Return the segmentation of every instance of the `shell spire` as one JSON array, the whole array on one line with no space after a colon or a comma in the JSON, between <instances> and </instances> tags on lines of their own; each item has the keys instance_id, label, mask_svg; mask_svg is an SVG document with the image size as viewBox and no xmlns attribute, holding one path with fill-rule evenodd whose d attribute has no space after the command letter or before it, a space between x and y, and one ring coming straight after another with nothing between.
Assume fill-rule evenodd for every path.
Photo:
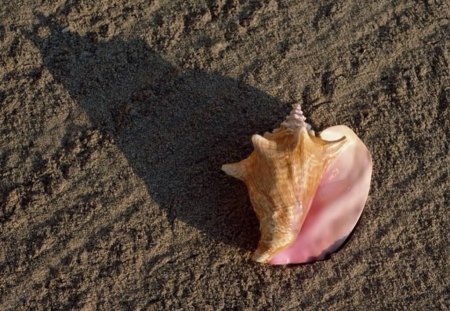
<instances>
[{"instance_id":1,"label":"shell spire","mask_svg":"<svg viewBox=\"0 0 450 311\"><path fill-rule=\"evenodd\" d=\"M306 121L306 117L304 115L300 104L292 104L292 109L290 113L286 118L284 122L281 123L281 127L293 129L301 128L305 128L305 126L307 130L311 130L311 126L307 123L304 121Z\"/></svg>"}]
</instances>

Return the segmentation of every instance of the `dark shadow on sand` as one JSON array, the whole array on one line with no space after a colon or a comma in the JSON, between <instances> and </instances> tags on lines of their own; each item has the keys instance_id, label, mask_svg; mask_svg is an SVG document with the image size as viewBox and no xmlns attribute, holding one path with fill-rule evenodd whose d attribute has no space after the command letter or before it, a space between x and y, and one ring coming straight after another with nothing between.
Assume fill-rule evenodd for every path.
<instances>
[{"instance_id":1,"label":"dark shadow on sand","mask_svg":"<svg viewBox=\"0 0 450 311\"><path fill-rule=\"evenodd\" d=\"M63 29L49 18L40 17L40 23L28 36L40 50L44 65L51 73L56 81L62 84L76 102L88 115L94 127L112 138L128 160L134 171L145 183L151 196L166 213L171 222L178 219L200 230L216 240L248 249L255 248L258 237L258 225L249 203L244 185L220 172L221 164L242 159L251 152L250 137L255 132L263 132L275 127L289 110L289 106L242 82L217 74L194 70L184 70L167 62L140 39L125 41L119 38L104 40L99 33L89 33L83 36ZM37 35L37 27L48 26L51 34L43 39Z\"/></svg>"}]
</instances>

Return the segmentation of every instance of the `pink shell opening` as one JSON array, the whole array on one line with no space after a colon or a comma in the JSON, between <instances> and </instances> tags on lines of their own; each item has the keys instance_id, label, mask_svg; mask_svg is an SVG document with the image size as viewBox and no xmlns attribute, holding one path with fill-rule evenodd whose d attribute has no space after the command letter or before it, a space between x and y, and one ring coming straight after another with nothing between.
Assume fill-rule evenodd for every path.
<instances>
[{"instance_id":1,"label":"pink shell opening","mask_svg":"<svg viewBox=\"0 0 450 311\"><path fill-rule=\"evenodd\" d=\"M372 170L372 160L369 150L350 128L340 125L328 128L319 135L326 140L337 140L343 136L347 137L349 143L330 165L323 176L317 191L312 201L309 212L295 242L272 258L269 263L275 265L312 262L323 259L329 254L339 249L353 230L361 215L369 193Z\"/></svg>"}]
</instances>

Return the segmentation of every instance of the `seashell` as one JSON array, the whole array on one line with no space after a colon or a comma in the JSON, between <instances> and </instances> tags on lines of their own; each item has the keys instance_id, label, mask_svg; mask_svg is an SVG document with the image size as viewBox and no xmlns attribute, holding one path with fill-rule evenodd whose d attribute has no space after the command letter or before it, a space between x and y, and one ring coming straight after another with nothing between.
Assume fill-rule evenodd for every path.
<instances>
[{"instance_id":1,"label":"seashell","mask_svg":"<svg viewBox=\"0 0 450 311\"><path fill-rule=\"evenodd\" d=\"M283 123L271 133L266 133L262 136L256 134L251 137L254 150L246 159L239 162L221 166L224 172L243 181L247 186L252 206L260 223L260 239L253 258L257 262L273 264L305 263L323 259L329 254L337 250L345 241L355 226L361 214L368 196L372 169L372 161L370 153L364 144L350 128L342 125L329 127L317 136L306 121L300 106L297 104Z\"/></svg>"}]
</instances>

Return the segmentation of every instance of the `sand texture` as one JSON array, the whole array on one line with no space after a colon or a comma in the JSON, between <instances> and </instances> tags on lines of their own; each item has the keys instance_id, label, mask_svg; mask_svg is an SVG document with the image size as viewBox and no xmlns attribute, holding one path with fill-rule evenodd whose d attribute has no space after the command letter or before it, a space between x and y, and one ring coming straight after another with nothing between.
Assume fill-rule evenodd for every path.
<instances>
[{"instance_id":1,"label":"sand texture","mask_svg":"<svg viewBox=\"0 0 450 311\"><path fill-rule=\"evenodd\" d=\"M0 310L383 310L448 310L450 303L449 209L450 59L450 5L448 1L349 1L125 0L12 1L0 0ZM353 128L372 152L374 163L372 186L363 216L346 246L326 260L312 264L283 267L264 266L249 260L259 238L258 225L243 184L220 171L220 165L245 158L252 149L249 136L276 128L294 103L299 103L316 131L341 123Z\"/></svg>"}]
</instances>

